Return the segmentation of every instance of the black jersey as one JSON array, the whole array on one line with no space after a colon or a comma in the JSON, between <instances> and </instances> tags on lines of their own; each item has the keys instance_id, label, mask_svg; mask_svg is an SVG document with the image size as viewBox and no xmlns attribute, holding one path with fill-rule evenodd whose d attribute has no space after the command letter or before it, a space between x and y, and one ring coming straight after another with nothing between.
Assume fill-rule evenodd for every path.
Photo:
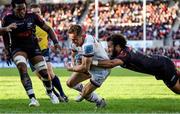
<instances>
[{"instance_id":1,"label":"black jersey","mask_svg":"<svg viewBox=\"0 0 180 114\"><path fill-rule=\"evenodd\" d=\"M14 15L15 14L10 14L4 17L3 22L3 26L6 26L12 23L16 23L17 24L17 28L13 30L12 30L11 34L12 48L27 48L31 49L32 47L37 45L37 43L35 33L35 29L36 25L40 26L40 27L44 25L44 21L37 15L34 13L26 13L25 17L23 18L19 18Z\"/></svg>"},{"instance_id":2,"label":"black jersey","mask_svg":"<svg viewBox=\"0 0 180 114\"><path fill-rule=\"evenodd\" d=\"M153 55L149 56L144 54L129 47L127 47L121 51L117 58L121 59L124 63L122 66L122 67L135 71L143 73L145 73L157 76L162 76L167 75L166 71L164 70L167 70L166 67L167 64L170 64L173 68L174 66L171 60L168 58L164 56L157 55Z\"/></svg>"}]
</instances>

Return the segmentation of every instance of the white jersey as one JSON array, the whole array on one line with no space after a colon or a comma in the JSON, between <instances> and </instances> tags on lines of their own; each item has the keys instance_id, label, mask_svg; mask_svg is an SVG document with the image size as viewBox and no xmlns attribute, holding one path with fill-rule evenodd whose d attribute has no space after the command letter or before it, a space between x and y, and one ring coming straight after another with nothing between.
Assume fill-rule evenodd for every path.
<instances>
[{"instance_id":1,"label":"white jersey","mask_svg":"<svg viewBox=\"0 0 180 114\"><path fill-rule=\"evenodd\" d=\"M92 57L93 60L105 60L109 59L108 55L103 47L93 36L89 35L86 34L83 38L84 38L84 42L82 46L83 47L76 47L73 43L72 48L73 50L77 51L79 55L83 55L85 57ZM89 72L91 76L91 83L92 83L98 87L102 85L102 84L106 79L110 73L110 70L108 69L96 66L91 66Z\"/></svg>"},{"instance_id":2,"label":"white jersey","mask_svg":"<svg viewBox=\"0 0 180 114\"><path fill-rule=\"evenodd\" d=\"M78 54L82 54L84 56L92 56L93 58L93 60L102 60L109 59L107 52L106 52L101 43L98 42L93 36L86 34L84 38L84 42L82 46L83 47L76 47L73 43L72 45L72 49L76 50L78 53Z\"/></svg>"}]
</instances>

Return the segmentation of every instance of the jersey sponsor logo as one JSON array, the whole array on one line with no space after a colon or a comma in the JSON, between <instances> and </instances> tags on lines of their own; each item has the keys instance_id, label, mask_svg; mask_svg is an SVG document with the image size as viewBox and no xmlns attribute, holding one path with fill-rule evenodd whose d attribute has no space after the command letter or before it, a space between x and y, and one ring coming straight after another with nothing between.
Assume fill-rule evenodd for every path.
<instances>
[{"instance_id":1,"label":"jersey sponsor logo","mask_svg":"<svg viewBox=\"0 0 180 114\"><path fill-rule=\"evenodd\" d=\"M35 52L39 52L40 50L39 49L35 49Z\"/></svg>"},{"instance_id":2,"label":"jersey sponsor logo","mask_svg":"<svg viewBox=\"0 0 180 114\"><path fill-rule=\"evenodd\" d=\"M93 53L93 45L88 45L84 47L84 52L85 54L89 54Z\"/></svg>"}]
</instances>

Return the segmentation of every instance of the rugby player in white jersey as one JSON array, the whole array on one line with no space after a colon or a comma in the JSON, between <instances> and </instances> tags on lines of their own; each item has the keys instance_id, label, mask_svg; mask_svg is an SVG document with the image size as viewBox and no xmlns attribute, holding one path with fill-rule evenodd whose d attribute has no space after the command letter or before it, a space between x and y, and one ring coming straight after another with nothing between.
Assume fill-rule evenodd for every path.
<instances>
[{"instance_id":1,"label":"rugby player in white jersey","mask_svg":"<svg viewBox=\"0 0 180 114\"><path fill-rule=\"evenodd\" d=\"M106 102L105 102L104 98L102 98L94 92L97 88L101 86L102 84L106 79L110 73L110 70L106 68L103 68L95 66L91 66L92 60L102 60L109 59L107 54L105 50L102 46L93 36L86 34L84 34L81 26L79 25L73 25L69 28L68 33L70 40L71 38L72 44L72 61L73 65L71 66L67 64L66 63L67 70L71 71L73 72L71 76L67 81L67 86L76 90L80 92L80 96L77 97L76 101L79 102L83 100L84 99L88 100L87 101L95 103L97 108L102 108L106 106ZM90 79L88 83L87 83L83 86L81 82L86 80L89 79ZM78 58L81 58L79 65L78 63L77 65ZM97 64L95 63L94 63L92 64Z\"/></svg>"}]
</instances>

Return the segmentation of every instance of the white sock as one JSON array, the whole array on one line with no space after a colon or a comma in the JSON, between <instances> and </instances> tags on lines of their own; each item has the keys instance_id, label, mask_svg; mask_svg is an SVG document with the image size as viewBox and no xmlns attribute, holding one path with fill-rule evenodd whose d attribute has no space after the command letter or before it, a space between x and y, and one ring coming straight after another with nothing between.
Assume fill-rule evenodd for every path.
<instances>
[{"instance_id":1,"label":"white sock","mask_svg":"<svg viewBox=\"0 0 180 114\"><path fill-rule=\"evenodd\" d=\"M80 83L76 85L72 88L80 92L82 92L83 86L83 85L84 84Z\"/></svg>"},{"instance_id":2,"label":"white sock","mask_svg":"<svg viewBox=\"0 0 180 114\"><path fill-rule=\"evenodd\" d=\"M97 103L101 101L102 99L99 95L94 92L90 94L88 98L86 98L87 101Z\"/></svg>"},{"instance_id":3,"label":"white sock","mask_svg":"<svg viewBox=\"0 0 180 114\"><path fill-rule=\"evenodd\" d=\"M33 89L31 89L25 92L27 92L27 96L28 95L34 94L34 93Z\"/></svg>"}]
</instances>

